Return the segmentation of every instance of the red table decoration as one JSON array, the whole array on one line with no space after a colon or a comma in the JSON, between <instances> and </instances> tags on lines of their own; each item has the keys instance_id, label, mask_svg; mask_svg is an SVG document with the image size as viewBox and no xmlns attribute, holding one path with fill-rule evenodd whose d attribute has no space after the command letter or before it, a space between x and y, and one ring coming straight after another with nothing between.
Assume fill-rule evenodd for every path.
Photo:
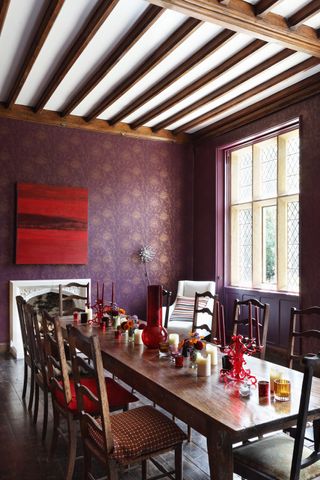
<instances>
[{"instance_id":1,"label":"red table decoration","mask_svg":"<svg viewBox=\"0 0 320 480\"><path fill-rule=\"evenodd\" d=\"M246 363L244 356L245 354L250 355L254 354L257 350L254 343L255 340L246 339L241 335L233 335L232 338L232 343L227 347L223 350L228 356L228 357L232 366L230 370L221 369L220 373L220 377L226 381L230 380L239 381L246 381L252 384L256 384L257 380L255 376L251 374L250 369L245 369L244 366Z\"/></svg>"},{"instance_id":2,"label":"red table decoration","mask_svg":"<svg viewBox=\"0 0 320 480\"><path fill-rule=\"evenodd\" d=\"M147 308L147 326L143 329L142 338L144 345L151 349L155 349L159 347L159 344L164 342L167 340L168 336L166 329L162 325L162 300L163 290L161 285L148 285Z\"/></svg>"}]
</instances>

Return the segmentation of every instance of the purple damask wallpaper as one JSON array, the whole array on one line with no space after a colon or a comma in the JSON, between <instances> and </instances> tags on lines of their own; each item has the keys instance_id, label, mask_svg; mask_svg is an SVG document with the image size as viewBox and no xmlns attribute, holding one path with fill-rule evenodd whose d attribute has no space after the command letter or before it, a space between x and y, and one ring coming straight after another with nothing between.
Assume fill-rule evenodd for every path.
<instances>
[{"instance_id":1,"label":"purple damask wallpaper","mask_svg":"<svg viewBox=\"0 0 320 480\"><path fill-rule=\"evenodd\" d=\"M178 279L192 278L193 224L193 155L191 146L135 139L122 136L42 125L9 119L0 119L0 187L1 191L0 214L0 300L1 304L0 327L0 343L8 342L9 338L9 280L57 278L91 278L93 283L105 281L105 291L111 290L111 281L115 282L117 302L132 313L145 316L146 286L144 267L139 261L137 253L142 244L150 244L156 252L156 257L148 266L151 283L160 283L171 289L175 289ZM14 265L15 202L15 182L25 182L84 187L89 190L89 265Z\"/></svg>"}]
</instances>

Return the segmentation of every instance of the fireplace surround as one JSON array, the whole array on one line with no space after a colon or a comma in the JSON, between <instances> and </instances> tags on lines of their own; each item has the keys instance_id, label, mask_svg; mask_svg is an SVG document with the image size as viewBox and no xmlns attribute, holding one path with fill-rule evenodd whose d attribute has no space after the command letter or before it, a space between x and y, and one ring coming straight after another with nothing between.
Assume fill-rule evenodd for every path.
<instances>
[{"instance_id":1,"label":"fireplace surround","mask_svg":"<svg viewBox=\"0 0 320 480\"><path fill-rule=\"evenodd\" d=\"M91 291L91 279L50 279L46 280L18 280L10 281L10 351L12 355L18 359L24 358L23 346L18 313L16 302L16 296L20 295L27 301L36 296L42 295L51 292L58 293L60 284L64 285L68 283L75 282L83 284L89 283L90 293ZM83 294L80 290L76 293Z\"/></svg>"}]
</instances>

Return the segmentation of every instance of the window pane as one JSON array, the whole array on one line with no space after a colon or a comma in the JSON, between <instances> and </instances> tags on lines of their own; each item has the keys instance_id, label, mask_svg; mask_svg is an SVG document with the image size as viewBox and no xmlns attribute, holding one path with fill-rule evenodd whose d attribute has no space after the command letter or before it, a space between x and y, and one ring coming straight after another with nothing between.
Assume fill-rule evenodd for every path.
<instances>
[{"instance_id":1,"label":"window pane","mask_svg":"<svg viewBox=\"0 0 320 480\"><path fill-rule=\"evenodd\" d=\"M262 167L261 171L262 179L262 197L264 198L268 197L268 198L276 196L277 192L277 146L276 142L268 142L261 147L261 157Z\"/></svg>"},{"instance_id":2,"label":"window pane","mask_svg":"<svg viewBox=\"0 0 320 480\"><path fill-rule=\"evenodd\" d=\"M275 284L277 281L276 275L277 267L277 254L276 256L277 248L277 208L274 204L274 206L263 207L262 211L263 233L262 231L263 245L263 283Z\"/></svg>"},{"instance_id":3,"label":"window pane","mask_svg":"<svg viewBox=\"0 0 320 480\"><path fill-rule=\"evenodd\" d=\"M239 223L238 227L239 237L239 257L238 261L239 269L239 279L242 284L251 284L252 280L252 213L251 209L244 209L239 211L238 221Z\"/></svg>"},{"instance_id":4,"label":"window pane","mask_svg":"<svg viewBox=\"0 0 320 480\"><path fill-rule=\"evenodd\" d=\"M286 143L286 189L288 193L295 193L299 192L299 136L295 136L288 139Z\"/></svg>"},{"instance_id":5,"label":"window pane","mask_svg":"<svg viewBox=\"0 0 320 480\"><path fill-rule=\"evenodd\" d=\"M287 276L288 290L293 291L299 291L299 202L295 201L293 202L288 202L287 209Z\"/></svg>"},{"instance_id":6,"label":"window pane","mask_svg":"<svg viewBox=\"0 0 320 480\"><path fill-rule=\"evenodd\" d=\"M234 183L235 182L233 190L235 190L233 193L234 195L236 190L238 194L233 197L238 203L244 203L252 199L252 147L242 149L236 152L236 155L232 154L232 159L233 167L232 169L234 178L233 179Z\"/></svg>"}]
</instances>

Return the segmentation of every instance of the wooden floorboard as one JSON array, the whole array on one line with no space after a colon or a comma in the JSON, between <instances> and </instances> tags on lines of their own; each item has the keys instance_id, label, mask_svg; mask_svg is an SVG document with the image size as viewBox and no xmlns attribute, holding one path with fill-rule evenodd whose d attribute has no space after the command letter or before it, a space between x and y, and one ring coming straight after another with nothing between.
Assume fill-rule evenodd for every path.
<instances>
[{"instance_id":1,"label":"wooden floorboard","mask_svg":"<svg viewBox=\"0 0 320 480\"><path fill-rule=\"evenodd\" d=\"M0 359L0 403L1 407L0 416L0 480L63 480L66 461L66 447L63 441L59 439L57 451L53 458L49 458L49 449L52 419L51 406L49 412L48 433L46 443L42 446L41 439L42 415L42 403L39 409L38 424L34 425L25 403L22 399L23 375L23 361L14 359L7 354L1 354ZM209 480L208 464L205 438L193 430L191 443L186 443L184 447L184 480ZM121 473L120 480L140 480L141 476L140 467L136 467ZM164 466L173 465L174 458L172 453L160 456L160 461ZM82 459L78 458L73 479L82 479ZM104 475L104 471L97 467L96 472L100 477ZM140 404L150 403L146 398L141 396ZM186 431L186 425L178 421L182 428ZM81 455L81 443L79 438L79 455ZM150 466L150 474L156 467ZM28 398L29 388L26 393Z\"/></svg>"}]
</instances>

